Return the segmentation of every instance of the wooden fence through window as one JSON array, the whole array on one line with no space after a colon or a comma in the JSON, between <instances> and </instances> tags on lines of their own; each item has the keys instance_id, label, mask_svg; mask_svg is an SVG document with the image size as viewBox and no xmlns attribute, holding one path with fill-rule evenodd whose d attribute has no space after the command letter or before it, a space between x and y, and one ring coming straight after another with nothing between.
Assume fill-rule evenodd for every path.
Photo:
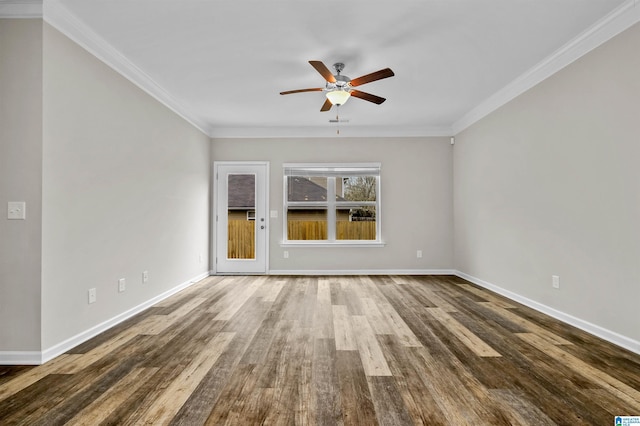
<instances>
[{"instance_id":1,"label":"wooden fence through window","mask_svg":"<svg viewBox=\"0 0 640 426\"><path fill-rule=\"evenodd\" d=\"M376 240L376 225L375 221L336 221L336 240ZM294 220L288 222L288 239L305 241L312 240L327 240L327 223L323 221L298 221Z\"/></svg>"},{"instance_id":2,"label":"wooden fence through window","mask_svg":"<svg viewBox=\"0 0 640 426\"><path fill-rule=\"evenodd\" d=\"M255 259L255 222L246 220L228 220L228 259ZM376 221L338 221L336 228L336 240L376 240ZM288 239L305 241L316 240L327 240L327 223L323 221L288 221Z\"/></svg>"},{"instance_id":3,"label":"wooden fence through window","mask_svg":"<svg viewBox=\"0 0 640 426\"><path fill-rule=\"evenodd\" d=\"M228 220L228 242L227 240L228 252L227 257L230 259L255 259L255 221L241 220Z\"/></svg>"}]
</instances>

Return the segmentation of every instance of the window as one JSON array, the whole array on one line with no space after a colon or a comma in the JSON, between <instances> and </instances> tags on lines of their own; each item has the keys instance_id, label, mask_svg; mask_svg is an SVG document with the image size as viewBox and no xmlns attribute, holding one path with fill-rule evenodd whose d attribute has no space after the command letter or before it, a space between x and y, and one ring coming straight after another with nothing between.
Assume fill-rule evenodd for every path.
<instances>
[{"instance_id":1,"label":"window","mask_svg":"<svg viewBox=\"0 0 640 426\"><path fill-rule=\"evenodd\" d=\"M380 163L371 164L284 164L284 243L335 244L381 244L379 215L380 209Z\"/></svg>"}]
</instances>

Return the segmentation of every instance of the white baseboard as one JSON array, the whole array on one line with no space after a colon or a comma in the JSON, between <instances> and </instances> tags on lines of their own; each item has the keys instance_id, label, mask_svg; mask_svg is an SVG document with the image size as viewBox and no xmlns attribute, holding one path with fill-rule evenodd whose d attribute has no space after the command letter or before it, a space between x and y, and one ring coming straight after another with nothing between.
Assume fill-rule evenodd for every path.
<instances>
[{"instance_id":1,"label":"white baseboard","mask_svg":"<svg viewBox=\"0 0 640 426\"><path fill-rule=\"evenodd\" d=\"M39 351L0 351L0 365L38 365L42 364L42 353Z\"/></svg>"},{"instance_id":2,"label":"white baseboard","mask_svg":"<svg viewBox=\"0 0 640 426\"><path fill-rule=\"evenodd\" d=\"M342 275L346 276L359 275L456 275L456 271L451 269L394 269L366 270L361 270L270 270L267 275L298 275L321 276L331 276Z\"/></svg>"},{"instance_id":3,"label":"white baseboard","mask_svg":"<svg viewBox=\"0 0 640 426\"><path fill-rule=\"evenodd\" d=\"M528 307L566 323L635 353L640 354L640 342L610 330L604 328L550 307L505 289L483 280L460 271L455 270L454 275L499 294Z\"/></svg>"},{"instance_id":4,"label":"white baseboard","mask_svg":"<svg viewBox=\"0 0 640 426\"><path fill-rule=\"evenodd\" d=\"M64 353L78 345L107 330L139 313L182 290L209 276L209 272L205 272L163 293L148 300L143 303L85 331L43 351L42 354L42 364Z\"/></svg>"},{"instance_id":5,"label":"white baseboard","mask_svg":"<svg viewBox=\"0 0 640 426\"><path fill-rule=\"evenodd\" d=\"M550 307L460 271L452 269L406 269L388 270L270 270L268 275L315 275L319 276L338 275L454 275L557 319L640 355L640 342ZM46 362L137 314L212 274L205 272L133 308L56 345L41 352L37 351L0 351L0 365L39 365Z\"/></svg>"}]
</instances>

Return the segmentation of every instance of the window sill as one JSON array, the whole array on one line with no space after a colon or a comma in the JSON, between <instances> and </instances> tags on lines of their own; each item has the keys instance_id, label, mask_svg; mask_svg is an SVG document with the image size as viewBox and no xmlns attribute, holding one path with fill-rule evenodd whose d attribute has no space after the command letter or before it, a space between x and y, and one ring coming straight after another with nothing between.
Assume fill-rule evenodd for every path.
<instances>
[{"instance_id":1,"label":"window sill","mask_svg":"<svg viewBox=\"0 0 640 426\"><path fill-rule=\"evenodd\" d=\"M352 247L359 248L384 247L386 243L378 241L365 242L363 241L344 241L336 242L314 241L302 241L298 242L288 241L286 242L281 242L280 246L285 248L290 247L329 247L352 248Z\"/></svg>"}]
</instances>

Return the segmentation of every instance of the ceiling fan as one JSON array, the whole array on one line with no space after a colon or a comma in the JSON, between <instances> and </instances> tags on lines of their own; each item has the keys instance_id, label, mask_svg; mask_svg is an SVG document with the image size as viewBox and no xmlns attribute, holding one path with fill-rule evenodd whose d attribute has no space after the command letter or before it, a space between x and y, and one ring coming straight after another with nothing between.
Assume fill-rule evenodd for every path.
<instances>
[{"instance_id":1,"label":"ceiling fan","mask_svg":"<svg viewBox=\"0 0 640 426\"><path fill-rule=\"evenodd\" d=\"M305 92L310 92L325 91L327 98L320 110L322 112L330 110L333 105L342 105L352 96L371 102L378 104L383 103L386 99L378 96L357 90L352 88L367 83L394 76L393 70L387 68L353 79L340 74L344 68L344 64L339 62L332 65L336 71L335 75L320 61L308 61L322 76L326 81L325 87L302 89L280 92L281 95Z\"/></svg>"}]
</instances>

